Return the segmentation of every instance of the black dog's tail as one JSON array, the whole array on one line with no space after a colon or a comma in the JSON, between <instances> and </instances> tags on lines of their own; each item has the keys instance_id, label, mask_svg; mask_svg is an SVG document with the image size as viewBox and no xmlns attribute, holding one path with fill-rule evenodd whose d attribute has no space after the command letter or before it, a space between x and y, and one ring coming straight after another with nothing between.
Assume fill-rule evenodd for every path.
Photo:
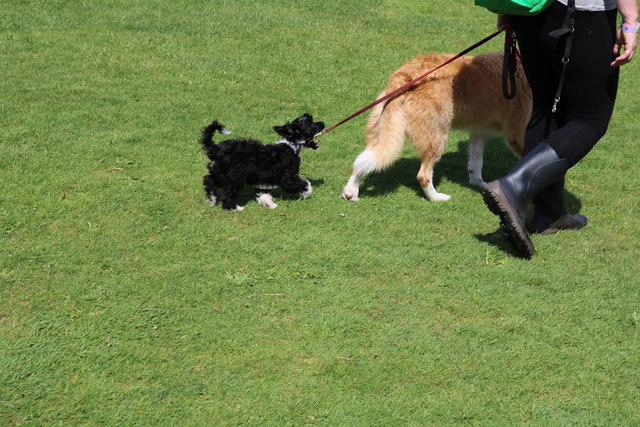
<instances>
[{"instance_id":1,"label":"black dog's tail","mask_svg":"<svg viewBox=\"0 0 640 427\"><path fill-rule=\"evenodd\" d=\"M200 142L205 152L210 159L211 160L215 160L219 151L219 147L215 144L213 140L213 136L216 131L222 134L229 134L230 132L220 123L215 119L210 125L204 128L202 132L202 136Z\"/></svg>"}]
</instances>

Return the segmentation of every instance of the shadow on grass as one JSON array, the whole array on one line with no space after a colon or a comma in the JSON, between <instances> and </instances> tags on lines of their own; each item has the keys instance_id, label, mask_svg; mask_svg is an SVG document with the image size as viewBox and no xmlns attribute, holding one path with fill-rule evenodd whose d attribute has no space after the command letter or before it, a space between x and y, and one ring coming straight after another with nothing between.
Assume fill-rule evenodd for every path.
<instances>
[{"instance_id":1,"label":"shadow on grass","mask_svg":"<svg viewBox=\"0 0 640 427\"><path fill-rule=\"evenodd\" d=\"M361 184L360 197L374 197L395 192L402 186L413 189L418 197L425 197L423 192L416 179L421 162L417 156L413 158L403 158L399 160L387 170L367 176ZM468 154L468 141L458 141L458 150L445 153L439 162L435 165L433 181L437 190L443 177L463 187L470 188L481 194L481 189L469 184L467 168ZM487 141L484 156L483 179L487 182L499 178L508 172L517 161L516 157L499 139ZM484 234L474 234L476 239L494 247L507 254L517 257L519 256L510 243L506 240L498 227L495 232ZM565 204L569 212L579 213L582 206L580 200L573 194L565 190L564 194ZM532 216L532 209L530 205L526 217ZM478 203L483 204L482 199L478 196ZM500 220L496 215L496 226Z\"/></svg>"},{"instance_id":2,"label":"shadow on grass","mask_svg":"<svg viewBox=\"0 0 640 427\"><path fill-rule=\"evenodd\" d=\"M474 237L479 241L487 244L494 247L503 252L514 257L521 258L521 257L515 250L502 233L499 228L494 232L486 234L475 234Z\"/></svg>"},{"instance_id":3,"label":"shadow on grass","mask_svg":"<svg viewBox=\"0 0 640 427\"><path fill-rule=\"evenodd\" d=\"M417 196L425 197L423 192L416 179L421 162L416 152L415 157L400 159L388 169L382 172L372 174L364 178L361 184L361 197L374 197L395 192L401 185L415 190ZM479 188L470 185L468 181L467 165L468 157L468 141L458 141L458 150L445 153L434 168L433 183L437 190L443 177L464 187L480 192ZM484 156L485 162L483 178L490 180L506 173L516 160L515 156L499 141L495 140L487 143Z\"/></svg>"},{"instance_id":4,"label":"shadow on grass","mask_svg":"<svg viewBox=\"0 0 640 427\"><path fill-rule=\"evenodd\" d=\"M375 197L396 192L401 186L413 189L418 197L425 197L422 189L417 182L416 177L422 161L417 157L407 158L401 158L388 169L382 172L372 174L364 178L361 184L360 197ZM433 180L436 190L443 178L462 186L480 193L481 189L469 184L467 168L468 154L468 141L458 141L458 150L445 153L435 166ZM483 178L487 183L502 176L515 165L517 158L498 138L487 141L484 156ZM570 212L579 213L582 206L580 201L572 194L565 190L565 204Z\"/></svg>"},{"instance_id":5,"label":"shadow on grass","mask_svg":"<svg viewBox=\"0 0 640 427\"><path fill-rule=\"evenodd\" d=\"M248 204L252 203L256 203L256 193L254 188L250 186L246 186L241 192L238 201L239 205L244 207ZM287 201L296 200L300 198L298 194L287 193L278 188L271 190L271 192L277 204L280 201ZM319 187L325 183L324 179L311 179L304 177L309 180L314 190Z\"/></svg>"}]
</instances>

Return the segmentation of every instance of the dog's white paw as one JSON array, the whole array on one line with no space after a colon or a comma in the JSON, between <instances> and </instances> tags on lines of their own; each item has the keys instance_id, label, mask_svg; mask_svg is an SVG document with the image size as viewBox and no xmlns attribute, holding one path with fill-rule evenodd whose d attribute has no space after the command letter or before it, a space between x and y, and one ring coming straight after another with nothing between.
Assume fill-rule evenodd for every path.
<instances>
[{"instance_id":1,"label":"dog's white paw","mask_svg":"<svg viewBox=\"0 0 640 427\"><path fill-rule=\"evenodd\" d=\"M270 209L274 209L278 206L275 202L273 196L269 193L259 193L256 198L257 203L262 206Z\"/></svg>"},{"instance_id":2,"label":"dog's white paw","mask_svg":"<svg viewBox=\"0 0 640 427\"><path fill-rule=\"evenodd\" d=\"M451 199L451 196L447 194L441 193L436 192L438 191L434 191L426 194L427 198L430 202L445 202L450 199Z\"/></svg>"},{"instance_id":3,"label":"dog's white paw","mask_svg":"<svg viewBox=\"0 0 640 427\"><path fill-rule=\"evenodd\" d=\"M213 207L215 206L217 202L217 198L213 195L208 195L207 199L208 201L209 206Z\"/></svg>"},{"instance_id":4,"label":"dog's white paw","mask_svg":"<svg viewBox=\"0 0 640 427\"><path fill-rule=\"evenodd\" d=\"M430 195L428 198L430 201L435 202L447 201L451 199L451 196L443 193L437 193Z\"/></svg>"},{"instance_id":5,"label":"dog's white paw","mask_svg":"<svg viewBox=\"0 0 640 427\"><path fill-rule=\"evenodd\" d=\"M451 196L446 194L437 192L431 180L428 185L423 188L426 198L430 201L436 202L447 201L451 199Z\"/></svg>"},{"instance_id":6,"label":"dog's white paw","mask_svg":"<svg viewBox=\"0 0 640 427\"><path fill-rule=\"evenodd\" d=\"M349 201L354 202L359 200L357 193L354 193L345 189L342 194L342 198L345 200Z\"/></svg>"},{"instance_id":7,"label":"dog's white paw","mask_svg":"<svg viewBox=\"0 0 640 427\"><path fill-rule=\"evenodd\" d=\"M358 201L359 199L359 189L357 185L352 184L350 179L350 181L344 188L342 193L342 197L344 200L351 201Z\"/></svg>"},{"instance_id":8,"label":"dog's white paw","mask_svg":"<svg viewBox=\"0 0 640 427\"><path fill-rule=\"evenodd\" d=\"M300 197L304 199L306 199L310 197L313 191L311 183L306 179L303 180L307 183L307 190L306 190L300 194Z\"/></svg>"},{"instance_id":9,"label":"dog's white paw","mask_svg":"<svg viewBox=\"0 0 640 427\"><path fill-rule=\"evenodd\" d=\"M233 209L230 210L233 211L243 211L244 209L245 208L238 205Z\"/></svg>"}]
</instances>

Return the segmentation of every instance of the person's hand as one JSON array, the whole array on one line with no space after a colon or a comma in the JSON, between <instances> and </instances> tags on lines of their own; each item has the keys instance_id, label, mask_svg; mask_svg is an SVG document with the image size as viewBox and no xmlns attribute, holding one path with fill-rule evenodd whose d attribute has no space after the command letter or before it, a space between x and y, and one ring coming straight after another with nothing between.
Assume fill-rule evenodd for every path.
<instances>
[{"instance_id":1,"label":"person's hand","mask_svg":"<svg viewBox=\"0 0 640 427\"><path fill-rule=\"evenodd\" d=\"M637 33L628 32L624 32L622 28L618 28L617 33L616 41L613 48L613 53L615 57L614 61L610 64L615 68L628 63L632 60L637 44ZM637 23L631 25L637 26Z\"/></svg>"}]
</instances>

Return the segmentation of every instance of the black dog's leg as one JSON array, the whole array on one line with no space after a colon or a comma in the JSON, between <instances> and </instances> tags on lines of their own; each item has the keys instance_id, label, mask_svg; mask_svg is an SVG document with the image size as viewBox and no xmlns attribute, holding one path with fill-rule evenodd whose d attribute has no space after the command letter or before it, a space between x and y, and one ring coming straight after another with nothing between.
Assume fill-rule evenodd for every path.
<instances>
[{"instance_id":1,"label":"black dog's leg","mask_svg":"<svg viewBox=\"0 0 640 427\"><path fill-rule=\"evenodd\" d=\"M270 190L261 188L255 188L256 194L256 200L258 204L269 209L273 209L277 208L277 204L275 203L274 198Z\"/></svg>"},{"instance_id":2,"label":"black dog's leg","mask_svg":"<svg viewBox=\"0 0 640 427\"><path fill-rule=\"evenodd\" d=\"M203 180L204 188L210 206L214 207L217 201L216 182L213 175L206 175Z\"/></svg>"},{"instance_id":3,"label":"black dog's leg","mask_svg":"<svg viewBox=\"0 0 640 427\"><path fill-rule=\"evenodd\" d=\"M305 199L311 196L312 191L312 187L310 182L306 179L302 178L297 175L286 177L286 178L282 180L281 185L282 190L291 193L297 193L301 197Z\"/></svg>"},{"instance_id":4,"label":"black dog's leg","mask_svg":"<svg viewBox=\"0 0 640 427\"><path fill-rule=\"evenodd\" d=\"M238 200L240 193L242 189L242 186L228 186L224 189L220 198L222 205L223 209L228 210L236 210L240 211L245 208L238 206Z\"/></svg>"}]
</instances>

